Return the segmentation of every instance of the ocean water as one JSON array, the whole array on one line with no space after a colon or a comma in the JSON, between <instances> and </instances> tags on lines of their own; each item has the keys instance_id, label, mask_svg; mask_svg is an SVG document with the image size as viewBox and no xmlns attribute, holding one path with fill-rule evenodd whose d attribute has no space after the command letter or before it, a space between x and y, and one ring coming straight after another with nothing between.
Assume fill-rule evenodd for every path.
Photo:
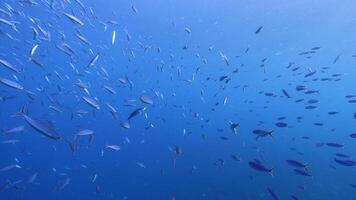
<instances>
[{"instance_id":1,"label":"ocean water","mask_svg":"<svg viewBox=\"0 0 356 200\"><path fill-rule=\"evenodd\" d=\"M218 200L291 199L330 200L337 199L356 200L356 2L349 0L342 1L330 0L268 1L246 0L129 0L1 0L0 7L0 200L25 199L117 199Z\"/></svg>"}]
</instances>

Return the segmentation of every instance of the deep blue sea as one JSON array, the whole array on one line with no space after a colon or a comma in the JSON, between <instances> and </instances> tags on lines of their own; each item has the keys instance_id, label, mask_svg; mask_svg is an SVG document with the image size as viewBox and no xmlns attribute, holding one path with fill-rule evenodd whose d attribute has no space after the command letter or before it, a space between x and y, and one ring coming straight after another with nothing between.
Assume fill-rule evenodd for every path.
<instances>
[{"instance_id":1,"label":"deep blue sea","mask_svg":"<svg viewBox=\"0 0 356 200\"><path fill-rule=\"evenodd\" d=\"M100 199L135 200L313 200L356 200L356 0L302 0L294 1L272 0L86 0L1 0L0 5L0 200L93 200Z\"/></svg>"}]
</instances>

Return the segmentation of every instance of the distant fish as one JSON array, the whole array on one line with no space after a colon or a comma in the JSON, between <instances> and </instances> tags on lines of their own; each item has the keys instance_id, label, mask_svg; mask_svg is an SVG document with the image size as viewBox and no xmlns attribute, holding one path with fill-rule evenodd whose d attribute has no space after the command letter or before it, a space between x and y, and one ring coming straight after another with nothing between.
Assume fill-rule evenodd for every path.
<instances>
[{"instance_id":1,"label":"distant fish","mask_svg":"<svg viewBox=\"0 0 356 200\"><path fill-rule=\"evenodd\" d=\"M288 98L292 98L291 97L286 90L282 89L283 94Z\"/></svg>"},{"instance_id":2,"label":"distant fish","mask_svg":"<svg viewBox=\"0 0 356 200\"><path fill-rule=\"evenodd\" d=\"M286 160L287 164L288 164L294 167L307 169L307 164L303 163L299 161L293 160Z\"/></svg>"},{"instance_id":3,"label":"distant fish","mask_svg":"<svg viewBox=\"0 0 356 200\"><path fill-rule=\"evenodd\" d=\"M112 34L112 41L111 42L113 46L115 44L116 36L116 31L114 30Z\"/></svg>"},{"instance_id":4,"label":"distant fish","mask_svg":"<svg viewBox=\"0 0 356 200\"><path fill-rule=\"evenodd\" d=\"M259 129L255 129L254 131L253 129L253 133L257 135L256 140L260 137L264 137L268 136L273 137L272 133L274 132L273 130L269 131L267 131Z\"/></svg>"},{"instance_id":5,"label":"distant fish","mask_svg":"<svg viewBox=\"0 0 356 200\"><path fill-rule=\"evenodd\" d=\"M23 90L24 88L23 86L18 83L8 79L2 78L0 78L0 82L5 85L12 88L20 90Z\"/></svg>"},{"instance_id":6,"label":"distant fish","mask_svg":"<svg viewBox=\"0 0 356 200\"><path fill-rule=\"evenodd\" d=\"M96 54L91 60L87 66L88 68L94 66L97 61L99 58L99 54Z\"/></svg>"},{"instance_id":7,"label":"distant fish","mask_svg":"<svg viewBox=\"0 0 356 200\"><path fill-rule=\"evenodd\" d=\"M59 182L55 188L52 190L56 191L60 191L64 189L68 184L69 186L69 184L71 180L70 178L66 178L65 180Z\"/></svg>"},{"instance_id":8,"label":"distant fish","mask_svg":"<svg viewBox=\"0 0 356 200\"><path fill-rule=\"evenodd\" d=\"M19 73L22 71L8 62L4 60L0 59L0 64L17 73Z\"/></svg>"},{"instance_id":9,"label":"distant fish","mask_svg":"<svg viewBox=\"0 0 356 200\"><path fill-rule=\"evenodd\" d=\"M267 190L272 198L275 200L279 200L279 198L275 192L270 188L268 186Z\"/></svg>"},{"instance_id":10,"label":"distant fish","mask_svg":"<svg viewBox=\"0 0 356 200\"><path fill-rule=\"evenodd\" d=\"M345 166L356 166L356 161L348 160L343 160L335 158L334 157L334 161L339 164Z\"/></svg>"},{"instance_id":11,"label":"distant fish","mask_svg":"<svg viewBox=\"0 0 356 200\"><path fill-rule=\"evenodd\" d=\"M122 122L121 124L120 122L121 127L126 128L124 129L129 129L130 127L130 123L126 122Z\"/></svg>"},{"instance_id":12,"label":"distant fish","mask_svg":"<svg viewBox=\"0 0 356 200\"><path fill-rule=\"evenodd\" d=\"M233 132L233 133L237 134L237 128L241 127L240 126L240 124L239 123L235 123L230 121L229 124L230 122L230 128Z\"/></svg>"},{"instance_id":13,"label":"distant fish","mask_svg":"<svg viewBox=\"0 0 356 200\"><path fill-rule=\"evenodd\" d=\"M119 151L121 149L120 146L116 145L105 145L106 150L107 149L110 149L115 151Z\"/></svg>"},{"instance_id":14,"label":"distant fish","mask_svg":"<svg viewBox=\"0 0 356 200\"><path fill-rule=\"evenodd\" d=\"M85 24L83 22L76 17L72 15L67 13L63 13L66 17L76 24L83 26Z\"/></svg>"},{"instance_id":15,"label":"distant fish","mask_svg":"<svg viewBox=\"0 0 356 200\"><path fill-rule=\"evenodd\" d=\"M346 145L342 144L330 142L331 143L326 143L327 146L331 147L340 148L345 146Z\"/></svg>"},{"instance_id":16,"label":"distant fish","mask_svg":"<svg viewBox=\"0 0 356 200\"><path fill-rule=\"evenodd\" d=\"M254 160L255 161L251 161L247 164L249 164L249 166L258 171L266 172L270 174L272 176L273 169L272 168L268 168L261 163Z\"/></svg>"},{"instance_id":17,"label":"distant fish","mask_svg":"<svg viewBox=\"0 0 356 200\"><path fill-rule=\"evenodd\" d=\"M333 64L336 64L337 62L340 58L341 54L337 55L337 57L333 60Z\"/></svg>"},{"instance_id":18,"label":"distant fish","mask_svg":"<svg viewBox=\"0 0 356 200\"><path fill-rule=\"evenodd\" d=\"M143 163L138 162L136 163L139 167L143 168L147 168L146 167Z\"/></svg>"},{"instance_id":19,"label":"distant fish","mask_svg":"<svg viewBox=\"0 0 356 200\"><path fill-rule=\"evenodd\" d=\"M100 108L99 104L96 102L97 101L93 99L88 97L82 96L82 98L87 104L96 109L99 110Z\"/></svg>"},{"instance_id":20,"label":"distant fish","mask_svg":"<svg viewBox=\"0 0 356 200\"><path fill-rule=\"evenodd\" d=\"M143 107L139 108L135 110L131 113L127 119L128 119L129 122L133 117L134 117L142 113L146 108L147 107Z\"/></svg>"},{"instance_id":21,"label":"distant fish","mask_svg":"<svg viewBox=\"0 0 356 200\"><path fill-rule=\"evenodd\" d=\"M277 122L275 125L278 127L283 128L287 127L289 125L287 123L281 122Z\"/></svg>"},{"instance_id":22,"label":"distant fish","mask_svg":"<svg viewBox=\"0 0 356 200\"><path fill-rule=\"evenodd\" d=\"M133 5L132 4L131 8L133 12L137 14L138 12L137 8Z\"/></svg>"},{"instance_id":23,"label":"distant fish","mask_svg":"<svg viewBox=\"0 0 356 200\"><path fill-rule=\"evenodd\" d=\"M191 30L190 29L186 27L185 30L186 33L191 34Z\"/></svg>"},{"instance_id":24,"label":"distant fish","mask_svg":"<svg viewBox=\"0 0 356 200\"><path fill-rule=\"evenodd\" d=\"M310 177L312 176L308 171L300 170L301 169L296 169L293 171L297 174Z\"/></svg>"},{"instance_id":25,"label":"distant fish","mask_svg":"<svg viewBox=\"0 0 356 200\"><path fill-rule=\"evenodd\" d=\"M16 164L11 164L13 165L9 165L2 168L0 168L0 172L6 171L16 168L22 168L22 167Z\"/></svg>"},{"instance_id":26,"label":"distant fish","mask_svg":"<svg viewBox=\"0 0 356 200\"><path fill-rule=\"evenodd\" d=\"M12 139L8 140L0 141L1 144L15 144L20 142L20 140L15 139Z\"/></svg>"},{"instance_id":27,"label":"distant fish","mask_svg":"<svg viewBox=\"0 0 356 200\"><path fill-rule=\"evenodd\" d=\"M141 102L145 103L146 104L152 105L153 103L153 101L149 96L143 95L141 96L140 97Z\"/></svg>"},{"instance_id":28,"label":"distant fish","mask_svg":"<svg viewBox=\"0 0 356 200\"><path fill-rule=\"evenodd\" d=\"M263 28L263 26L261 26L255 31L255 35L256 34L260 33Z\"/></svg>"},{"instance_id":29,"label":"distant fish","mask_svg":"<svg viewBox=\"0 0 356 200\"><path fill-rule=\"evenodd\" d=\"M22 126L19 126L9 129L3 132L6 134L9 134L23 132L25 130L25 126L21 125Z\"/></svg>"}]
</instances>

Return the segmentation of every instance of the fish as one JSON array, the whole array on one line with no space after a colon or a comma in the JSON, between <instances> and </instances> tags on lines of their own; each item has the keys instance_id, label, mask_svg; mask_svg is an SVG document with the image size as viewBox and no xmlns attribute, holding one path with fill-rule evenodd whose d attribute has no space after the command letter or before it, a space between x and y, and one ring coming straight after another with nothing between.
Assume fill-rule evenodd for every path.
<instances>
[{"instance_id":1,"label":"fish","mask_svg":"<svg viewBox=\"0 0 356 200\"><path fill-rule=\"evenodd\" d=\"M265 172L266 172L272 176L273 176L273 168L268 168L261 163L256 161L251 161L247 164L249 164L249 166L258 171Z\"/></svg>"},{"instance_id":2,"label":"fish","mask_svg":"<svg viewBox=\"0 0 356 200\"><path fill-rule=\"evenodd\" d=\"M20 140L15 139L12 139L8 140L0 141L1 144L15 144L20 142Z\"/></svg>"},{"instance_id":3,"label":"fish","mask_svg":"<svg viewBox=\"0 0 356 200\"><path fill-rule=\"evenodd\" d=\"M119 151L121 149L120 146L116 145L107 145L109 144L105 145L106 150L107 149L111 149L115 151Z\"/></svg>"},{"instance_id":4,"label":"fish","mask_svg":"<svg viewBox=\"0 0 356 200\"><path fill-rule=\"evenodd\" d=\"M331 147L340 148L345 146L346 145L342 144L330 142L331 143L326 143L327 146Z\"/></svg>"},{"instance_id":5,"label":"fish","mask_svg":"<svg viewBox=\"0 0 356 200\"><path fill-rule=\"evenodd\" d=\"M267 187L267 190L271 197L275 200L279 200L279 197L277 195L271 188Z\"/></svg>"},{"instance_id":6,"label":"fish","mask_svg":"<svg viewBox=\"0 0 356 200\"><path fill-rule=\"evenodd\" d=\"M273 137L272 133L274 132L273 130L269 131L267 131L259 129L255 129L254 131L253 129L253 133L257 135L256 140L260 137L264 137L268 136Z\"/></svg>"},{"instance_id":7,"label":"fish","mask_svg":"<svg viewBox=\"0 0 356 200\"><path fill-rule=\"evenodd\" d=\"M2 168L0 168L0 172L2 172L10 170L16 168L23 168L19 165L15 164L11 164L11 165L6 166Z\"/></svg>"},{"instance_id":8,"label":"fish","mask_svg":"<svg viewBox=\"0 0 356 200\"><path fill-rule=\"evenodd\" d=\"M38 174L38 172L37 172L33 174L29 177L28 178L26 182L29 184L30 184L34 183L37 178Z\"/></svg>"},{"instance_id":9,"label":"fish","mask_svg":"<svg viewBox=\"0 0 356 200\"><path fill-rule=\"evenodd\" d=\"M97 62L99 58L99 54L96 54L90 61L87 66L88 68L94 66L96 62Z\"/></svg>"},{"instance_id":10,"label":"fish","mask_svg":"<svg viewBox=\"0 0 356 200\"><path fill-rule=\"evenodd\" d=\"M5 85L12 88L20 90L23 90L24 88L23 86L18 83L8 79L2 78L0 78L0 82Z\"/></svg>"},{"instance_id":11,"label":"fish","mask_svg":"<svg viewBox=\"0 0 356 200\"><path fill-rule=\"evenodd\" d=\"M310 173L304 170L296 169L294 169L294 172L297 174L310 177L312 176Z\"/></svg>"},{"instance_id":12,"label":"fish","mask_svg":"<svg viewBox=\"0 0 356 200\"><path fill-rule=\"evenodd\" d=\"M122 122L120 123L121 127L122 127L126 129L129 129L130 127L130 123L126 122Z\"/></svg>"},{"instance_id":13,"label":"fish","mask_svg":"<svg viewBox=\"0 0 356 200\"><path fill-rule=\"evenodd\" d=\"M275 123L276 126L282 128L284 128L288 126L288 124L284 122L279 122Z\"/></svg>"},{"instance_id":14,"label":"fish","mask_svg":"<svg viewBox=\"0 0 356 200\"><path fill-rule=\"evenodd\" d=\"M20 73L21 71L21 70L8 62L4 60L0 59L0 64L13 71L17 73Z\"/></svg>"},{"instance_id":15,"label":"fish","mask_svg":"<svg viewBox=\"0 0 356 200\"><path fill-rule=\"evenodd\" d=\"M234 134L237 134L237 128L241 127L240 126L240 124L238 123L236 123L229 121L230 125L230 129L232 130Z\"/></svg>"},{"instance_id":16,"label":"fish","mask_svg":"<svg viewBox=\"0 0 356 200\"><path fill-rule=\"evenodd\" d=\"M59 182L53 190L56 191L62 191L66 186L70 184L71 179L68 177L67 178Z\"/></svg>"},{"instance_id":17,"label":"fish","mask_svg":"<svg viewBox=\"0 0 356 200\"><path fill-rule=\"evenodd\" d=\"M38 44L37 44L33 46L30 52L30 56L29 56L31 60L36 51L39 46Z\"/></svg>"},{"instance_id":18,"label":"fish","mask_svg":"<svg viewBox=\"0 0 356 200\"><path fill-rule=\"evenodd\" d=\"M56 140L61 140L62 138L60 134L56 131L51 123L43 120L39 120L31 117L27 115L27 108L24 106L21 110L21 111L17 113L16 112L14 116L19 116L23 117L28 124L39 133L51 139Z\"/></svg>"},{"instance_id":19,"label":"fish","mask_svg":"<svg viewBox=\"0 0 356 200\"><path fill-rule=\"evenodd\" d=\"M143 163L138 162L136 163L139 167L143 168L147 168L146 167Z\"/></svg>"},{"instance_id":20,"label":"fish","mask_svg":"<svg viewBox=\"0 0 356 200\"><path fill-rule=\"evenodd\" d=\"M343 160L335 158L334 157L334 161L339 164L345 166L356 166L356 161L348 160Z\"/></svg>"},{"instance_id":21,"label":"fish","mask_svg":"<svg viewBox=\"0 0 356 200\"><path fill-rule=\"evenodd\" d=\"M142 107L140 108L139 108L135 110L128 116L127 120L129 121L134 117L140 114L147 109L145 108L147 107Z\"/></svg>"},{"instance_id":22,"label":"fish","mask_svg":"<svg viewBox=\"0 0 356 200\"><path fill-rule=\"evenodd\" d=\"M85 24L83 22L73 15L67 13L63 13L66 17L76 24L81 25L79 26L83 26Z\"/></svg>"},{"instance_id":23,"label":"fish","mask_svg":"<svg viewBox=\"0 0 356 200\"><path fill-rule=\"evenodd\" d=\"M307 169L307 164L294 160L286 160L287 164L288 164L294 167Z\"/></svg>"},{"instance_id":24,"label":"fish","mask_svg":"<svg viewBox=\"0 0 356 200\"><path fill-rule=\"evenodd\" d=\"M153 104L153 100L148 96L144 95L141 95L140 98L141 102L145 103L146 104L152 105Z\"/></svg>"},{"instance_id":25,"label":"fish","mask_svg":"<svg viewBox=\"0 0 356 200\"><path fill-rule=\"evenodd\" d=\"M92 136L93 138L94 132L93 130L86 129L84 130L78 131L74 136L74 140L76 140L78 136L89 136L91 141Z\"/></svg>"},{"instance_id":26,"label":"fish","mask_svg":"<svg viewBox=\"0 0 356 200\"><path fill-rule=\"evenodd\" d=\"M100 108L100 107L96 100L93 99L89 97L82 96L82 99L89 105L97 110L101 109Z\"/></svg>"},{"instance_id":27,"label":"fish","mask_svg":"<svg viewBox=\"0 0 356 200\"><path fill-rule=\"evenodd\" d=\"M291 97L287 92L286 90L282 89L283 94L288 98L292 98Z\"/></svg>"},{"instance_id":28,"label":"fish","mask_svg":"<svg viewBox=\"0 0 356 200\"><path fill-rule=\"evenodd\" d=\"M103 87L112 94L114 94L115 96L116 92L114 88L110 86L104 85Z\"/></svg>"},{"instance_id":29,"label":"fish","mask_svg":"<svg viewBox=\"0 0 356 200\"><path fill-rule=\"evenodd\" d=\"M10 134L23 132L25 130L25 126L21 125L16 127L15 127L7 130L3 132L6 134Z\"/></svg>"},{"instance_id":30,"label":"fish","mask_svg":"<svg viewBox=\"0 0 356 200\"><path fill-rule=\"evenodd\" d=\"M255 34L259 34L263 28L263 26L260 26L255 32Z\"/></svg>"},{"instance_id":31,"label":"fish","mask_svg":"<svg viewBox=\"0 0 356 200\"><path fill-rule=\"evenodd\" d=\"M112 41L111 42L113 46L115 44L116 36L116 31L113 31L112 36Z\"/></svg>"}]
</instances>

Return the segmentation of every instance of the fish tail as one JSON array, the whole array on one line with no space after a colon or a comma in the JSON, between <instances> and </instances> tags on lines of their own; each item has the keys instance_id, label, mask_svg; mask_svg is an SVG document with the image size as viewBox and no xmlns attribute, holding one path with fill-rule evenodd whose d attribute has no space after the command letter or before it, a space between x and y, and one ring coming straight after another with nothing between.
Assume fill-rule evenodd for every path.
<instances>
[{"instance_id":1,"label":"fish tail","mask_svg":"<svg viewBox=\"0 0 356 200\"><path fill-rule=\"evenodd\" d=\"M28 106L24 105L19 112L17 112L11 115L13 117L21 117L27 114L27 107Z\"/></svg>"},{"instance_id":2,"label":"fish tail","mask_svg":"<svg viewBox=\"0 0 356 200\"><path fill-rule=\"evenodd\" d=\"M272 130L268 132L268 135L273 138L273 134L271 134L275 131L273 130Z\"/></svg>"},{"instance_id":3,"label":"fish tail","mask_svg":"<svg viewBox=\"0 0 356 200\"><path fill-rule=\"evenodd\" d=\"M64 141L65 142L68 144L71 151L73 154L75 152L77 148L76 149L77 146L72 142L64 138L62 138Z\"/></svg>"},{"instance_id":4,"label":"fish tail","mask_svg":"<svg viewBox=\"0 0 356 200\"><path fill-rule=\"evenodd\" d=\"M268 169L268 174L272 177L274 177L273 173L273 169L272 167L269 171Z\"/></svg>"}]
</instances>

